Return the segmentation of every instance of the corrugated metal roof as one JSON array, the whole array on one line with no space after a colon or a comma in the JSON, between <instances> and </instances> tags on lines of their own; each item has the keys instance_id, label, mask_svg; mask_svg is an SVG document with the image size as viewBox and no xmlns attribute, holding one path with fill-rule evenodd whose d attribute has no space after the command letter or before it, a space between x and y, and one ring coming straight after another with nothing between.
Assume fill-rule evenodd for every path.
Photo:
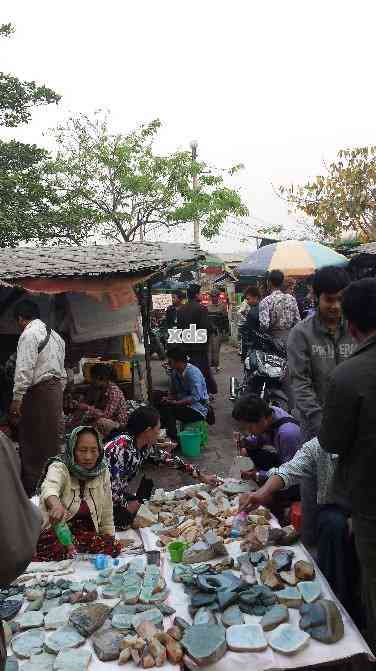
<instances>
[{"instance_id":1,"label":"corrugated metal roof","mask_svg":"<svg viewBox=\"0 0 376 671\"><path fill-rule=\"evenodd\" d=\"M170 267L196 260L200 258L204 258L205 254L195 244L160 243L153 242L130 242L113 245L100 245L69 247L25 247L0 249L0 280L11 281L16 279L96 276L117 274L132 275L152 274Z\"/></svg>"}]
</instances>

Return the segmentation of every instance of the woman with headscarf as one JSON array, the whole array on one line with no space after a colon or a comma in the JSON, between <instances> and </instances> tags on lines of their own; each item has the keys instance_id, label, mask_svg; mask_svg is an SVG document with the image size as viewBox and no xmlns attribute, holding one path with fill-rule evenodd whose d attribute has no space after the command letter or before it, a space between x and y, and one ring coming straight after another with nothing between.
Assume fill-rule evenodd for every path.
<instances>
[{"instance_id":1,"label":"woman with headscarf","mask_svg":"<svg viewBox=\"0 0 376 671\"><path fill-rule=\"evenodd\" d=\"M158 438L160 430L160 416L157 410L150 406L141 406L130 415L126 427L120 427L113 432L112 438L105 447L105 452L111 475L115 525L117 529L129 528L137 512L143 499L150 495L153 484L150 480L141 484L137 493L133 496L129 491L129 483L139 472L145 462L149 460L156 464L160 464L183 471L193 478L213 486L217 483L217 477L213 475L203 475L197 466L187 463L166 451L160 450L153 447ZM145 491L149 487L149 492L145 495Z\"/></svg>"},{"instance_id":2,"label":"woman with headscarf","mask_svg":"<svg viewBox=\"0 0 376 671\"><path fill-rule=\"evenodd\" d=\"M99 433L93 427L81 426L73 430L68 440L64 454L56 456L48 461L39 488L41 510L49 521L50 527L42 532L37 547L37 561L62 560L74 552L95 554L101 553L117 556L120 552L121 546L115 539L110 475ZM74 538L74 546L67 548L61 545L57 539L54 530L55 524L66 521Z\"/></svg>"}]
</instances>

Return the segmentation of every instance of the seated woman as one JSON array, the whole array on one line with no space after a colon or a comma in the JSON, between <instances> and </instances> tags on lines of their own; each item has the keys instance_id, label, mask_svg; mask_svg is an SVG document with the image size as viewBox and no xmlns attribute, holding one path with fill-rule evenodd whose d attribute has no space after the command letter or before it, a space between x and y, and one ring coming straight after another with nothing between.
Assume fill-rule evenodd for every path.
<instances>
[{"instance_id":1,"label":"seated woman","mask_svg":"<svg viewBox=\"0 0 376 671\"><path fill-rule=\"evenodd\" d=\"M112 366L102 363L97 363L91 369L91 378L92 382L88 394L87 402L69 401L70 409L76 410L73 416L71 424L72 428L78 424L86 424L94 425L102 418L117 422L122 425L126 423L127 419L127 404L123 393L114 381L115 373Z\"/></svg>"},{"instance_id":2,"label":"seated woman","mask_svg":"<svg viewBox=\"0 0 376 671\"><path fill-rule=\"evenodd\" d=\"M145 462L149 459L157 464L161 464L184 471L193 478L211 485L217 484L217 477L213 475L203 475L195 465L185 463L178 457L172 456L168 453L153 447L159 435L160 427L160 417L158 411L150 406L141 406L130 415L127 425L114 431L113 438L105 447L105 453L110 470L111 476L115 526L118 530L129 527L142 502L135 496L129 494L128 484L137 474Z\"/></svg>"},{"instance_id":3,"label":"seated woman","mask_svg":"<svg viewBox=\"0 0 376 671\"><path fill-rule=\"evenodd\" d=\"M42 511L49 520L51 527L42 531L37 548L36 561L63 560L74 552L94 554L101 553L116 556L121 552L121 545L115 539L110 476L99 434L91 427L82 426L75 429L70 436L64 453L49 460L39 486L40 504ZM74 538L74 547L67 548L61 545L56 537L52 526L66 520Z\"/></svg>"}]
</instances>

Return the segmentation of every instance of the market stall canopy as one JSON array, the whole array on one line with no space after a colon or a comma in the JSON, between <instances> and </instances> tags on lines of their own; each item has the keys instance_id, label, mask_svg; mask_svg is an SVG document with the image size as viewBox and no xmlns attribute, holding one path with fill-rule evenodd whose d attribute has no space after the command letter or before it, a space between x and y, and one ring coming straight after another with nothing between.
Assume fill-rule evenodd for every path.
<instances>
[{"instance_id":1,"label":"market stall canopy","mask_svg":"<svg viewBox=\"0 0 376 671\"><path fill-rule=\"evenodd\" d=\"M240 278L263 276L267 273L274 269L282 270L287 277L302 277L311 275L318 269L329 265L344 266L348 264L348 259L344 256L338 253L326 246L312 241L303 241L289 240L267 245L255 251L242 263L236 268Z\"/></svg>"},{"instance_id":2,"label":"market stall canopy","mask_svg":"<svg viewBox=\"0 0 376 671\"><path fill-rule=\"evenodd\" d=\"M0 249L0 280L34 292L54 294L68 292L84 293L98 300L108 299L113 309L117 309L125 305L136 302L133 286L151 278L161 278L201 259L206 255L194 244L186 244L144 242L131 242L112 245L98 245L71 247L25 247Z\"/></svg>"}]
</instances>

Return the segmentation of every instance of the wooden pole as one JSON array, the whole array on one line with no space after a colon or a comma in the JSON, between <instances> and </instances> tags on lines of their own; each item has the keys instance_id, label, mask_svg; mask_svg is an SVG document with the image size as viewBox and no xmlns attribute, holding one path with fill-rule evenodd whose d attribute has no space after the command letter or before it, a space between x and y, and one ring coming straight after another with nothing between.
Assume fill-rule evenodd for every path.
<instances>
[{"instance_id":1,"label":"wooden pole","mask_svg":"<svg viewBox=\"0 0 376 671\"><path fill-rule=\"evenodd\" d=\"M151 367L150 344L149 340L150 318L151 287L150 282L149 281L145 292L145 287L142 287L141 292L141 311L144 343L147 386L148 399L151 404L152 401L152 395L153 387Z\"/></svg>"}]
</instances>

